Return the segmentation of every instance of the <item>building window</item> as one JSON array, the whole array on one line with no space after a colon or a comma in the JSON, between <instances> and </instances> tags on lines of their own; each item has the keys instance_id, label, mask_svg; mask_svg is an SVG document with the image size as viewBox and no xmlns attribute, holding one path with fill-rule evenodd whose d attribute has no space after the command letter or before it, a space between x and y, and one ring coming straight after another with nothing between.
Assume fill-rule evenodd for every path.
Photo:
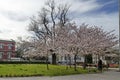
<instances>
[{"instance_id":1,"label":"building window","mask_svg":"<svg viewBox=\"0 0 120 80\"><path fill-rule=\"evenodd\" d=\"M9 52L7 54L9 60L11 57L11 52Z\"/></svg>"},{"instance_id":2,"label":"building window","mask_svg":"<svg viewBox=\"0 0 120 80\"><path fill-rule=\"evenodd\" d=\"M0 52L0 59L2 59L3 53L4 52Z\"/></svg>"},{"instance_id":3,"label":"building window","mask_svg":"<svg viewBox=\"0 0 120 80\"><path fill-rule=\"evenodd\" d=\"M12 44L8 44L8 49L12 49L13 44L12 46Z\"/></svg>"},{"instance_id":4,"label":"building window","mask_svg":"<svg viewBox=\"0 0 120 80\"><path fill-rule=\"evenodd\" d=\"M5 44L0 43L0 49L3 49L4 45Z\"/></svg>"},{"instance_id":5,"label":"building window","mask_svg":"<svg viewBox=\"0 0 120 80\"><path fill-rule=\"evenodd\" d=\"M78 60L81 60L81 57L80 56L76 56L77 61Z\"/></svg>"}]
</instances>

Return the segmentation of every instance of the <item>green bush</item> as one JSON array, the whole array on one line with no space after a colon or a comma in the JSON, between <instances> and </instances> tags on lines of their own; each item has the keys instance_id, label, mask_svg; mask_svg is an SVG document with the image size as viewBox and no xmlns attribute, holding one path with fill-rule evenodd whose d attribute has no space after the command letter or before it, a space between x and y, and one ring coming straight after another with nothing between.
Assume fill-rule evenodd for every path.
<instances>
[{"instance_id":1,"label":"green bush","mask_svg":"<svg viewBox=\"0 0 120 80\"><path fill-rule=\"evenodd\" d=\"M0 61L0 65L1 64L46 64L46 62L34 61ZM1 65L0 67L1 69ZM49 63L50 65L50 62ZM14 66L15 66L16 65L14 65Z\"/></svg>"}]
</instances>

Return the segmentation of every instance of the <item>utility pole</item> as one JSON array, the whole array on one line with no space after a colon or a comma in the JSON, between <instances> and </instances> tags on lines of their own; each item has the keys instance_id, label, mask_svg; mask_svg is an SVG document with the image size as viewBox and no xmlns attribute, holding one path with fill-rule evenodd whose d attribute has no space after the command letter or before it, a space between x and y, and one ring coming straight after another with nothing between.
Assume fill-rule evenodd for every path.
<instances>
[{"instance_id":1,"label":"utility pole","mask_svg":"<svg viewBox=\"0 0 120 80\"><path fill-rule=\"evenodd\" d=\"M120 70L120 0L118 1L118 5L119 17L119 72Z\"/></svg>"}]
</instances>

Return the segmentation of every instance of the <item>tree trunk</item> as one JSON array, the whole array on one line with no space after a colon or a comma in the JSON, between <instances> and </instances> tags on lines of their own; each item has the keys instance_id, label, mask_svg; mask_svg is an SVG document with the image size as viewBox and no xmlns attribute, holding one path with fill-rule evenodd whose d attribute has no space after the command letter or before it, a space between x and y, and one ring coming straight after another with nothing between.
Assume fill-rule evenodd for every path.
<instances>
[{"instance_id":1,"label":"tree trunk","mask_svg":"<svg viewBox=\"0 0 120 80\"><path fill-rule=\"evenodd\" d=\"M84 58L83 69L86 69L87 64L86 61L86 57L84 55Z\"/></svg>"},{"instance_id":2,"label":"tree trunk","mask_svg":"<svg viewBox=\"0 0 120 80\"><path fill-rule=\"evenodd\" d=\"M68 70L68 64L69 66L68 62L69 64L68 58L69 57L65 55L66 59L66 70Z\"/></svg>"},{"instance_id":3,"label":"tree trunk","mask_svg":"<svg viewBox=\"0 0 120 80\"><path fill-rule=\"evenodd\" d=\"M55 66L56 62L56 54L54 52L52 55L52 64L54 64Z\"/></svg>"},{"instance_id":4,"label":"tree trunk","mask_svg":"<svg viewBox=\"0 0 120 80\"><path fill-rule=\"evenodd\" d=\"M47 70L49 70L49 66L48 59L48 55L46 58Z\"/></svg>"},{"instance_id":5,"label":"tree trunk","mask_svg":"<svg viewBox=\"0 0 120 80\"><path fill-rule=\"evenodd\" d=\"M71 67L71 58L69 54L68 53L69 65L70 69Z\"/></svg>"},{"instance_id":6,"label":"tree trunk","mask_svg":"<svg viewBox=\"0 0 120 80\"><path fill-rule=\"evenodd\" d=\"M76 66L76 59L77 55L75 53L74 60L74 70L77 71Z\"/></svg>"}]
</instances>

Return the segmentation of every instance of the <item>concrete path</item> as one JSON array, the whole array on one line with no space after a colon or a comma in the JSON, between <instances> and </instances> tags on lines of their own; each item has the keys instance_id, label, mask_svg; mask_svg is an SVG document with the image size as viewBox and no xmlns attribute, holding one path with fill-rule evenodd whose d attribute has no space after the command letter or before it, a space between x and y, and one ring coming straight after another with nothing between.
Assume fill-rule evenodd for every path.
<instances>
[{"instance_id":1,"label":"concrete path","mask_svg":"<svg viewBox=\"0 0 120 80\"><path fill-rule=\"evenodd\" d=\"M120 72L114 71L108 71L106 72L94 74L86 74L74 75L64 76L50 77L24 77L18 78L20 77L14 78L0 78L0 80L120 80Z\"/></svg>"}]
</instances>

